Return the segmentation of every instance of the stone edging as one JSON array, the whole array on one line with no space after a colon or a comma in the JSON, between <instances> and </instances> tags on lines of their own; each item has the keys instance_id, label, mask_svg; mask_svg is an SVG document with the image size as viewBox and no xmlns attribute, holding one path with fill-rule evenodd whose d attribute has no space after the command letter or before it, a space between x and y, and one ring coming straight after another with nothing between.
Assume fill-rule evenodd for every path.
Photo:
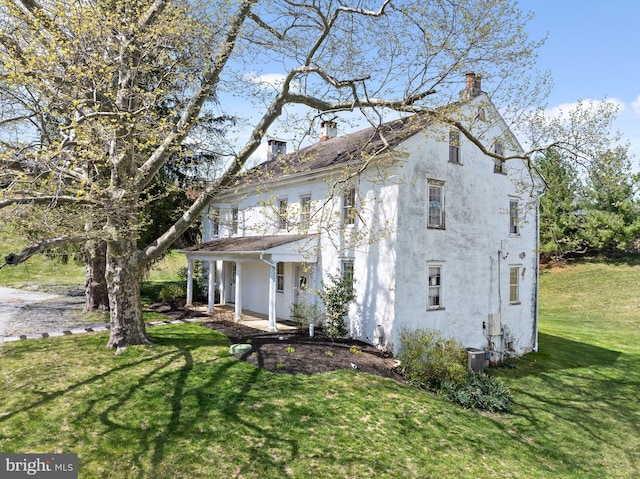
<instances>
[{"instance_id":1,"label":"stone edging","mask_svg":"<svg viewBox=\"0 0 640 479\"><path fill-rule=\"evenodd\" d=\"M110 329L109 323L97 323L96 327L85 328L81 328L52 332L48 332L33 334L14 336L4 337L3 342L7 343L30 339L41 339L51 337L55 337L66 336L76 334L82 334L92 332L102 332ZM147 327L170 324L193 323L200 322L201 318L186 318L182 319L177 319L161 321L155 321L146 323Z\"/></svg>"}]
</instances>

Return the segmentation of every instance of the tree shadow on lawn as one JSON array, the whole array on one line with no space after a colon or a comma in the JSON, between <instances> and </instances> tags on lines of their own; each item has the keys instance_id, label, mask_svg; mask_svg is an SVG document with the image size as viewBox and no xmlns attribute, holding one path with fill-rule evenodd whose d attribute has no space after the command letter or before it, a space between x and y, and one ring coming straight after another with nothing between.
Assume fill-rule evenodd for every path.
<instances>
[{"instance_id":1,"label":"tree shadow on lawn","mask_svg":"<svg viewBox=\"0 0 640 479\"><path fill-rule=\"evenodd\" d=\"M177 330L168 331L154 328L150 337L155 345L176 348L170 352L156 356L153 367L133 384L119 391L115 401L112 393L103 398L99 397L81 416L86 416L95 405L101 426L106 428L106 436L117 435L130 436L137 452L130 457L135 467L130 473L130 477L162 477L175 473L175 456L192 457L188 451L180 451L178 446L185 440L206 444L203 448L230 440L243 442L240 450L247 451L245 464L239 457L234 457L236 474L255 466L284 475L286 463L299 455L297 441L283 437L277 428L267 429L249 415L245 417L243 409L253 389L262 385L261 375L265 373L260 369L247 366L228 354L229 339L219 334L213 336L186 335ZM164 406L162 411L149 411L149 426L140 428L136 421L129 423L121 419L122 414L128 415L140 398L140 390L147 390L143 399ZM189 464L189 460L180 459L184 467L183 474L190 475L190 467L196 467L191 474L199 474L200 468L219 469L223 458L211 457L211 464ZM223 346L219 353L204 360L198 357L197 349L208 346ZM279 461L272 452L274 448L285 453ZM103 399L108 399L109 406L104 406ZM195 453L196 461L204 458ZM167 471L166 460L171 464Z\"/></svg>"},{"instance_id":2,"label":"tree shadow on lawn","mask_svg":"<svg viewBox=\"0 0 640 479\"><path fill-rule=\"evenodd\" d=\"M557 336L539 333L539 352L529 353L523 357L507 361L507 367L514 367L515 371L510 375L517 378L529 375L536 375L541 372L589 367L613 366L623 354L619 351L615 351Z\"/></svg>"}]
</instances>

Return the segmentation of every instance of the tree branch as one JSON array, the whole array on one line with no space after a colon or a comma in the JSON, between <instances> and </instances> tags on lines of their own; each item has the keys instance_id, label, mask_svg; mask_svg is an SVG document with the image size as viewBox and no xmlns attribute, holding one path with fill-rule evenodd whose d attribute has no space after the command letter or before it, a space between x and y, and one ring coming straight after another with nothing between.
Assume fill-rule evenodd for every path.
<instances>
[{"instance_id":1,"label":"tree branch","mask_svg":"<svg viewBox=\"0 0 640 479\"><path fill-rule=\"evenodd\" d=\"M34 255L51 249L57 247L80 243L87 240L87 235L76 235L74 236L67 236L44 240L38 243L28 247L18 253L11 253L4 258L5 262L4 264L0 265L0 269L8 265L13 266L17 265L25 261Z\"/></svg>"},{"instance_id":2,"label":"tree branch","mask_svg":"<svg viewBox=\"0 0 640 479\"><path fill-rule=\"evenodd\" d=\"M222 50L216 55L217 60L213 63L204 76L199 88L189 101L173 130L143 165L138 168L139 172L135 188L139 191L148 186L166 161L172 146L181 143L189 132L191 127L198 116L206 99L210 96L219 79L221 73L228 61L235 48L237 38L246 19L249 15L252 7L258 0L244 0L231 23L231 27L222 45Z\"/></svg>"},{"instance_id":3,"label":"tree branch","mask_svg":"<svg viewBox=\"0 0 640 479\"><path fill-rule=\"evenodd\" d=\"M36 204L65 203L69 204L73 203L78 204L86 204L99 205L100 203L95 201L71 196L66 196L49 195L45 196L30 196L14 197L0 201L0 209L1 209L14 204L21 204L25 203Z\"/></svg>"}]
</instances>

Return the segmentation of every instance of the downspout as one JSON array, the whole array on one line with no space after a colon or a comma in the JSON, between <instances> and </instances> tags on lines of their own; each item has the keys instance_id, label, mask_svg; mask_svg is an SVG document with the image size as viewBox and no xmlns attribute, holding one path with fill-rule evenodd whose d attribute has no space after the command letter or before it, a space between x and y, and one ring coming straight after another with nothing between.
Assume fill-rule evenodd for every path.
<instances>
[{"instance_id":1,"label":"downspout","mask_svg":"<svg viewBox=\"0 0 640 479\"><path fill-rule=\"evenodd\" d=\"M533 351L537 352L539 346L538 339L539 341L538 330L539 299L540 269L540 211L541 197L546 194L546 190L543 190L537 198L536 213L536 251L537 253L535 257L535 277L536 279L534 295L534 317L532 335Z\"/></svg>"},{"instance_id":2,"label":"downspout","mask_svg":"<svg viewBox=\"0 0 640 479\"><path fill-rule=\"evenodd\" d=\"M270 266L269 293L269 311L268 318L269 316L268 332L278 332L277 325L275 308L276 296L275 298L276 280L275 276L276 268L276 264L264 259L264 251L260 251L260 260Z\"/></svg>"}]
</instances>

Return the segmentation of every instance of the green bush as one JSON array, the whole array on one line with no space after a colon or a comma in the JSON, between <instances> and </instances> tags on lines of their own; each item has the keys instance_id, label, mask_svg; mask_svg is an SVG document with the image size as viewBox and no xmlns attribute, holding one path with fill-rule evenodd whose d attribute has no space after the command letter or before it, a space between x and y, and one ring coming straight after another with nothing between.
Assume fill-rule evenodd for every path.
<instances>
[{"instance_id":1,"label":"green bush","mask_svg":"<svg viewBox=\"0 0 640 479\"><path fill-rule=\"evenodd\" d=\"M513 399L509 390L502 384L498 378L482 373L470 371L462 382L444 381L441 385L440 393L454 402L466 408L475 408L485 410L492 412L503 412L508 411L513 403Z\"/></svg>"},{"instance_id":2,"label":"green bush","mask_svg":"<svg viewBox=\"0 0 640 479\"><path fill-rule=\"evenodd\" d=\"M169 304L173 307L183 305L185 301L186 292L184 288L178 285L169 285L161 289L158 295L159 299L163 302Z\"/></svg>"},{"instance_id":3,"label":"green bush","mask_svg":"<svg viewBox=\"0 0 640 479\"><path fill-rule=\"evenodd\" d=\"M323 283L323 289L318 293L324 305L325 317L325 322L324 329L325 333L329 338L334 339L341 338L347 334L346 319L349 309L349 303L355 299L353 286L354 280L351 276L336 274L338 275L329 275L330 283Z\"/></svg>"},{"instance_id":4,"label":"green bush","mask_svg":"<svg viewBox=\"0 0 640 479\"><path fill-rule=\"evenodd\" d=\"M208 282L208 278L207 278L201 261L193 261L193 299L198 301L206 299L206 294ZM186 285L188 278L188 268L185 266L179 268L177 274L179 279Z\"/></svg>"},{"instance_id":5,"label":"green bush","mask_svg":"<svg viewBox=\"0 0 640 479\"><path fill-rule=\"evenodd\" d=\"M467 372L466 361L466 350L462 344L452 339L444 338L438 331L422 329L402 329L400 333L400 346L397 358L401 361L401 372L409 382L419 387L428 388L438 390L444 381L455 383L463 381Z\"/></svg>"},{"instance_id":6,"label":"green bush","mask_svg":"<svg viewBox=\"0 0 640 479\"><path fill-rule=\"evenodd\" d=\"M318 303L303 302L291 304L291 316L292 320L300 332L309 327L309 324L320 325L323 317L323 312Z\"/></svg>"}]
</instances>

